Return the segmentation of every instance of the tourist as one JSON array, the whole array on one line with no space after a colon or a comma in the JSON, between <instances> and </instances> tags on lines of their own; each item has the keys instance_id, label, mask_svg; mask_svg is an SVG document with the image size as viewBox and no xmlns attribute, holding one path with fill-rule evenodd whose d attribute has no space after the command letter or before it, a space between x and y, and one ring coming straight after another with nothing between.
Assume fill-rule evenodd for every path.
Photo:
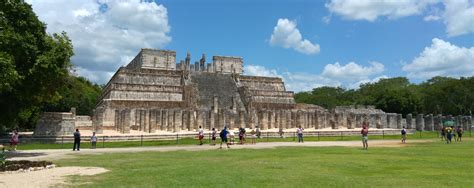
<instances>
[{"instance_id":1,"label":"tourist","mask_svg":"<svg viewBox=\"0 0 474 188\"><path fill-rule=\"evenodd\" d=\"M239 141L241 145L243 145L245 141L245 135L246 131L245 128L239 128Z\"/></svg>"},{"instance_id":2,"label":"tourist","mask_svg":"<svg viewBox=\"0 0 474 188\"><path fill-rule=\"evenodd\" d=\"M442 141L443 141L447 140L446 135L446 130L443 126L441 129L441 137Z\"/></svg>"},{"instance_id":3,"label":"tourist","mask_svg":"<svg viewBox=\"0 0 474 188\"><path fill-rule=\"evenodd\" d=\"M256 132L253 128L251 132L250 132L252 140L252 144L256 144L256 139L257 137Z\"/></svg>"},{"instance_id":4,"label":"tourist","mask_svg":"<svg viewBox=\"0 0 474 188\"><path fill-rule=\"evenodd\" d=\"M403 127L402 131L401 129L402 143L406 143L407 132L404 126Z\"/></svg>"},{"instance_id":5,"label":"tourist","mask_svg":"<svg viewBox=\"0 0 474 188\"><path fill-rule=\"evenodd\" d=\"M447 144L451 143L452 137L452 128L451 127L447 127L446 130L446 135L447 137L446 142Z\"/></svg>"},{"instance_id":6,"label":"tourist","mask_svg":"<svg viewBox=\"0 0 474 188\"><path fill-rule=\"evenodd\" d=\"M233 131L229 131L227 135L228 136L228 140L230 145L234 145L235 143L235 133Z\"/></svg>"},{"instance_id":7,"label":"tourist","mask_svg":"<svg viewBox=\"0 0 474 188\"><path fill-rule=\"evenodd\" d=\"M459 125L457 131L458 137L458 141L461 142L462 140L462 136L464 132L463 128L460 126Z\"/></svg>"},{"instance_id":8,"label":"tourist","mask_svg":"<svg viewBox=\"0 0 474 188\"><path fill-rule=\"evenodd\" d=\"M77 130L76 128L76 132L74 132L74 140L73 151L75 151L77 147L77 152L78 151L80 151L80 147L81 135L78 128Z\"/></svg>"},{"instance_id":9,"label":"tourist","mask_svg":"<svg viewBox=\"0 0 474 188\"><path fill-rule=\"evenodd\" d=\"M199 127L198 134L198 138L200 142L200 145L203 145L204 133L204 131L200 125Z\"/></svg>"},{"instance_id":10,"label":"tourist","mask_svg":"<svg viewBox=\"0 0 474 188\"><path fill-rule=\"evenodd\" d=\"M216 143L216 132L215 128L212 128L211 137L212 137L211 140L211 145L216 145L215 141Z\"/></svg>"},{"instance_id":11,"label":"tourist","mask_svg":"<svg viewBox=\"0 0 474 188\"><path fill-rule=\"evenodd\" d=\"M258 139L259 137L259 140L261 136L261 132L258 126L256 128L256 135Z\"/></svg>"},{"instance_id":12,"label":"tourist","mask_svg":"<svg viewBox=\"0 0 474 188\"><path fill-rule=\"evenodd\" d=\"M452 134L451 132L452 136L452 139L456 140L454 141L457 142L457 128L453 126L451 127L452 129Z\"/></svg>"},{"instance_id":13,"label":"tourist","mask_svg":"<svg viewBox=\"0 0 474 188\"><path fill-rule=\"evenodd\" d=\"M303 143L303 133L304 127L303 129L300 125L297 129L298 142L301 143L299 142Z\"/></svg>"},{"instance_id":14,"label":"tourist","mask_svg":"<svg viewBox=\"0 0 474 188\"><path fill-rule=\"evenodd\" d=\"M368 125L365 121L362 126L361 134L362 136L363 149L366 150L368 149Z\"/></svg>"},{"instance_id":15,"label":"tourist","mask_svg":"<svg viewBox=\"0 0 474 188\"><path fill-rule=\"evenodd\" d=\"M283 128L279 128L279 132L280 138L284 138L284 133Z\"/></svg>"},{"instance_id":16,"label":"tourist","mask_svg":"<svg viewBox=\"0 0 474 188\"><path fill-rule=\"evenodd\" d=\"M227 146L227 148L230 148L229 145L227 137L228 134L227 127L223 127L225 128L222 131L221 129L220 135L221 141L219 150L220 149L222 149L222 144L225 142Z\"/></svg>"},{"instance_id":17,"label":"tourist","mask_svg":"<svg viewBox=\"0 0 474 188\"><path fill-rule=\"evenodd\" d=\"M17 145L19 142L19 134L17 130L14 130L11 137L10 142L10 146L12 151L16 151Z\"/></svg>"},{"instance_id":18,"label":"tourist","mask_svg":"<svg viewBox=\"0 0 474 188\"><path fill-rule=\"evenodd\" d=\"M97 141L96 133L94 131L93 134L91 137L91 149L96 149L96 145Z\"/></svg>"}]
</instances>

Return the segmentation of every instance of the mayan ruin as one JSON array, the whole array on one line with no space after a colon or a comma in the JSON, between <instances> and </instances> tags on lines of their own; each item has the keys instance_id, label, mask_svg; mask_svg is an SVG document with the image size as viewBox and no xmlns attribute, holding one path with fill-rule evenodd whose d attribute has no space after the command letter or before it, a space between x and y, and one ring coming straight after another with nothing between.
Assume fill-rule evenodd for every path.
<instances>
[{"instance_id":1,"label":"mayan ruin","mask_svg":"<svg viewBox=\"0 0 474 188\"><path fill-rule=\"evenodd\" d=\"M371 128L384 129L400 129L404 127L411 129L433 131L440 127L444 119L453 119L449 116L419 114L413 118L410 113L404 119L401 114L391 113L386 113L372 106L340 106L331 111L316 105L295 103L293 91L287 91L283 79L275 77L246 76L243 71L244 61L243 57L223 56L212 56L212 62L207 62L205 53L199 60L192 63L190 53L177 63L176 51L149 49L142 49L128 65L120 68L106 85L98 102L93 116L76 116L74 110L66 113L45 112L39 122L35 134L40 135L70 135L76 127L82 130L92 130L100 134L105 130L110 130L127 135L132 130L148 133L154 133L158 131L171 132L196 131L200 125L207 131L213 128L220 129L225 126L231 129L244 128L253 129L257 127L262 130L277 129L290 129L298 127L320 129L349 129L360 128L363 121L368 122ZM472 117L468 116L455 117L458 123L467 130L472 121Z\"/></svg>"}]
</instances>

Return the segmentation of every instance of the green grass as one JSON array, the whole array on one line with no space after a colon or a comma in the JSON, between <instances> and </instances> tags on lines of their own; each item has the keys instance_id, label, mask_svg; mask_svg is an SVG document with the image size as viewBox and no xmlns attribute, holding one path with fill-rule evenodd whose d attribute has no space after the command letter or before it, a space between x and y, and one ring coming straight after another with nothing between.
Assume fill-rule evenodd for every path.
<instances>
[{"instance_id":1,"label":"green grass","mask_svg":"<svg viewBox=\"0 0 474 188\"><path fill-rule=\"evenodd\" d=\"M440 141L425 143L420 143L398 148L370 148L366 151L359 148L339 147L283 147L275 149L243 149L196 151L121 153L94 155L81 155L76 158L54 161L61 166L84 166L103 167L111 171L106 173L89 177L74 176L69 179L74 185L96 187L474 187L474 149L474 139L466 139L463 143L445 144Z\"/></svg>"},{"instance_id":2,"label":"green grass","mask_svg":"<svg viewBox=\"0 0 474 188\"><path fill-rule=\"evenodd\" d=\"M127 147L156 146L179 145L191 145L199 143L196 139L192 138L180 138L178 143L176 140L146 141L142 142L138 141L134 141L112 142L105 140L104 144L99 136L99 140L97 144L97 148L112 148ZM26 144L20 144L18 147L19 150L46 149L66 149L71 148L72 150L73 144L71 143L30 143ZM360 136L345 136L321 136L320 137L314 136L305 136L304 141L341 141L360 140ZM412 135L408 135L408 139L429 139L438 138L438 132L423 131L425 132L418 132ZM266 138L263 133L263 138L257 140L257 142L294 142L296 138L292 137L280 138ZM400 139L400 135L369 135L370 140L395 139ZM81 148L90 148L90 142L81 142ZM209 139L206 138L204 143L209 144ZM469 137L469 132L466 132L465 137ZM247 138L247 141L250 142L250 138ZM238 142L238 139L235 140Z\"/></svg>"}]
</instances>

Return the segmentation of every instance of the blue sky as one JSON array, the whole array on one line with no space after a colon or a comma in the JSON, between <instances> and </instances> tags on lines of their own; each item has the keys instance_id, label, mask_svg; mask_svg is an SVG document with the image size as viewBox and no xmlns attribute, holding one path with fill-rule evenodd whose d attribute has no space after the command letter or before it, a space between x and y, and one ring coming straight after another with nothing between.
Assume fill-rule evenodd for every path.
<instances>
[{"instance_id":1,"label":"blue sky","mask_svg":"<svg viewBox=\"0 0 474 188\"><path fill-rule=\"evenodd\" d=\"M75 47L75 56L72 60L76 67L76 73L98 83L106 83L112 74L137 54L140 48L155 48L176 50L178 59L184 59L186 52L190 51L193 61L198 61L202 53L206 53L208 62L212 61L212 55L225 55L240 56L244 58L246 74L265 76L278 76L284 79L289 90L301 91L323 86L339 86L347 88L357 88L359 84L376 81L381 78L405 76L417 84L433 76L474 76L474 0L442 1L433 0L413 1L364 0L292 1L195 1L171 0L151 2L129 1L51 1L32 1L33 8L41 20L48 24L48 32L67 31Z\"/></svg>"}]
</instances>

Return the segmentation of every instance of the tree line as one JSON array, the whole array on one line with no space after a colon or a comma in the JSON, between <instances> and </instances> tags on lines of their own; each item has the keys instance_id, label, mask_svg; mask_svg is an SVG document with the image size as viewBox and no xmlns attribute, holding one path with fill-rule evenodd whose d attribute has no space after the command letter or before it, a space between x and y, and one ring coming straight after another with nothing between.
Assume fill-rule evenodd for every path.
<instances>
[{"instance_id":1,"label":"tree line","mask_svg":"<svg viewBox=\"0 0 474 188\"><path fill-rule=\"evenodd\" d=\"M474 77L467 77L455 78L438 76L418 84L410 83L408 79L404 77L398 77L378 80L379 82L362 84L359 89L346 89L339 87L325 87L315 88L309 92L300 92L295 95L295 102L319 105L326 108L331 109L337 106L350 105L372 105L386 112L395 113L399 113L405 115L410 113L415 114L440 114L463 115L471 115L474 110Z\"/></svg>"},{"instance_id":2,"label":"tree line","mask_svg":"<svg viewBox=\"0 0 474 188\"><path fill-rule=\"evenodd\" d=\"M65 32L50 34L46 32L46 25L40 21L32 10L31 6L23 1L5 1L0 4L0 126L0 132L6 129L18 128L23 129L33 129L42 111L69 111L69 107L77 107L77 114L90 115L95 105L95 101L100 94L101 87L88 81L84 78L75 76L71 73L73 69L70 59L73 54L73 45Z\"/></svg>"}]
</instances>

